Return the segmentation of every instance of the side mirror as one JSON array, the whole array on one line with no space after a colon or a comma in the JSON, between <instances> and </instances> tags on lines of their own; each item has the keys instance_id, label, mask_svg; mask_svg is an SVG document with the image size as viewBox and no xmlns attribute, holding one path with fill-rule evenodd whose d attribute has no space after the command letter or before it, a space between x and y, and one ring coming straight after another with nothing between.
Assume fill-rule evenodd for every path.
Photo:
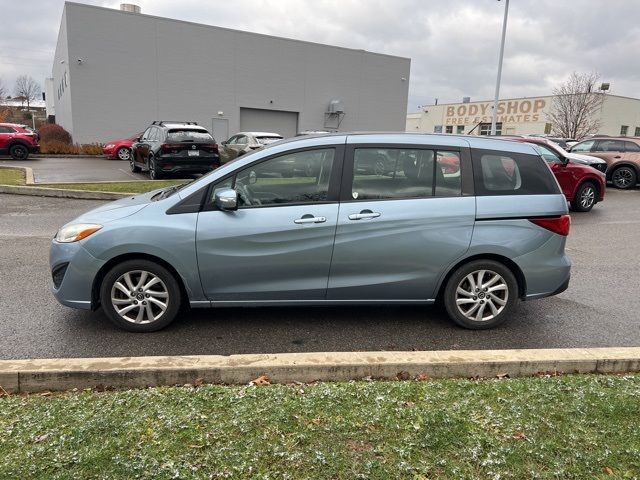
<instances>
[{"instance_id":1,"label":"side mirror","mask_svg":"<svg viewBox=\"0 0 640 480\"><path fill-rule=\"evenodd\" d=\"M136 138L137 143L138 142L141 142L142 141L142 137L140 136Z\"/></svg>"},{"instance_id":2,"label":"side mirror","mask_svg":"<svg viewBox=\"0 0 640 480\"><path fill-rule=\"evenodd\" d=\"M219 143L224 146L227 145L228 142L226 140L221 142Z\"/></svg>"},{"instance_id":3,"label":"side mirror","mask_svg":"<svg viewBox=\"0 0 640 480\"><path fill-rule=\"evenodd\" d=\"M238 206L238 195L236 191L232 189L226 189L215 192L215 204L217 208L223 211L233 211L237 210Z\"/></svg>"}]
</instances>

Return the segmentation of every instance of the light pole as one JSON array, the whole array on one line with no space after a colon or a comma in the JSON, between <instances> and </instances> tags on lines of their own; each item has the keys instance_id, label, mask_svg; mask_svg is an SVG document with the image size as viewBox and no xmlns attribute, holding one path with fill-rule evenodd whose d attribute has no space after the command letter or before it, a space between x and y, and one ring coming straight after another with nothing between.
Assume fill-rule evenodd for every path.
<instances>
[{"instance_id":1,"label":"light pole","mask_svg":"<svg viewBox=\"0 0 640 480\"><path fill-rule=\"evenodd\" d=\"M508 14L509 0L505 0L505 6L503 23L501 44L500 48L498 70L492 114L492 118L490 135L496 135L496 128L497 110L499 95L502 68L504 49Z\"/></svg>"}]
</instances>

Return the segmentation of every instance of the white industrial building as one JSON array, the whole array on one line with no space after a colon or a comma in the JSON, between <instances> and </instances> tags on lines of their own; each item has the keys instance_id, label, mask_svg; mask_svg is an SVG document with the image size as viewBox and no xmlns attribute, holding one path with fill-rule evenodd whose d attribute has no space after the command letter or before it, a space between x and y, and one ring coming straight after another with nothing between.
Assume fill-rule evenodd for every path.
<instances>
[{"instance_id":1,"label":"white industrial building","mask_svg":"<svg viewBox=\"0 0 640 480\"><path fill-rule=\"evenodd\" d=\"M406 121L406 131L417 132L488 135L490 131L493 101L486 101L425 105L416 113L408 113ZM552 126L547 116L552 106L553 96L504 99L498 103L497 114L497 135L552 134ZM596 93L604 97L602 107L597 113L600 123L600 127L597 133L614 136L621 135L640 136L640 99L601 93Z\"/></svg>"},{"instance_id":2,"label":"white industrial building","mask_svg":"<svg viewBox=\"0 0 640 480\"><path fill-rule=\"evenodd\" d=\"M324 45L140 14L138 9L118 10L67 2L63 12L53 66L50 86L56 122L69 131L77 143L102 142L109 139L129 136L142 130L154 120L180 120L195 121L211 130L218 142L238 131L274 131L289 137L306 130L403 130L405 126L410 66L410 59L358 50Z\"/></svg>"}]
</instances>

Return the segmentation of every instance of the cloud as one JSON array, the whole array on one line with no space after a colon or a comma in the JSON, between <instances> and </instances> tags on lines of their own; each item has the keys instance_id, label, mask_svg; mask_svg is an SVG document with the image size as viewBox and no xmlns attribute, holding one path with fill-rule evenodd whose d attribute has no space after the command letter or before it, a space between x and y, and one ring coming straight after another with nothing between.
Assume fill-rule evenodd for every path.
<instances>
[{"instance_id":1,"label":"cloud","mask_svg":"<svg viewBox=\"0 0 640 480\"><path fill-rule=\"evenodd\" d=\"M232 2L203 2L199 0L136 0L144 13L231 28L408 57L412 59L408 110L413 111L420 105L432 103L436 97L441 102L458 102L464 95L480 100L493 98L495 85L504 1L486 0L394 0L236 0ZM510 6L501 90L501 98L549 94L554 86L573 72L599 72L603 80L611 83L611 93L636 97L640 91L640 71L632 54L640 49L640 2L620 0L559 2L555 0L514 0ZM28 9L38 14L24 15L24 3L5 2L2 16L13 20L4 23L0 46L0 77L11 91L17 75L27 73L41 83L50 72L63 5L63 0L31 0ZM120 2L92 0L85 2L117 9Z\"/></svg>"}]
</instances>

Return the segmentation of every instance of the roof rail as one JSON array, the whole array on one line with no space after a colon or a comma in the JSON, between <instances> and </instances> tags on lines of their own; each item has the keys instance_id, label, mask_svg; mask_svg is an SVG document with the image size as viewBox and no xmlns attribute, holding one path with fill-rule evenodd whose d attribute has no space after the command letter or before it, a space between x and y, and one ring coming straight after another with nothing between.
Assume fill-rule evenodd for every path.
<instances>
[{"instance_id":1,"label":"roof rail","mask_svg":"<svg viewBox=\"0 0 640 480\"><path fill-rule=\"evenodd\" d=\"M183 121L165 120L161 120L159 121L153 121L152 124L153 125L163 126L168 123L173 124L173 123L177 124L198 125L198 123L197 122L187 121Z\"/></svg>"}]
</instances>

